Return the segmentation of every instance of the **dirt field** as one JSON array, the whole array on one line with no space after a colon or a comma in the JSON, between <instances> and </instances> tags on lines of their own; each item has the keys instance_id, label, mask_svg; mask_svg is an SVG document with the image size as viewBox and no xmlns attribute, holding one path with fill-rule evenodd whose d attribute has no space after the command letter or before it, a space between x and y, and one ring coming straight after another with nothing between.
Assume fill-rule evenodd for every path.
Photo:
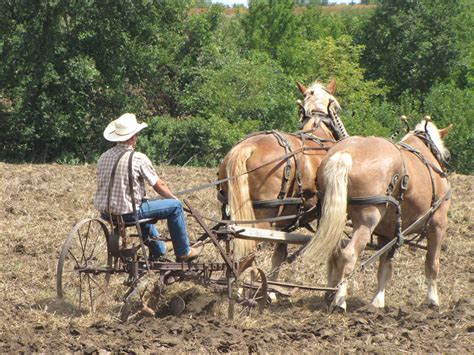
<instances>
[{"instance_id":1,"label":"dirt field","mask_svg":"<svg viewBox=\"0 0 474 355\"><path fill-rule=\"evenodd\" d=\"M158 351L177 352L313 352L318 351L429 352L467 353L473 351L473 287L474 177L452 174L451 179L454 191L448 234L443 247L439 285L441 309L429 309L421 305L426 291L423 274L424 253L404 247L395 257L393 278L387 291L385 310L375 310L368 306L376 286L375 267L357 275L349 286L348 312L344 314L327 314L321 292L298 291L290 298L283 298L272 304L261 317L243 317L231 322L226 320L226 300L200 286L184 283L169 287L162 298L157 318L138 318L124 325L115 317L120 305L120 295L126 290L121 285L124 276L118 275L106 304L95 313L78 316L67 306L56 301L55 286L57 261L61 246L74 224L85 216L97 216L92 204L95 185L95 166L25 165L0 164L0 298L0 352L91 352L95 351L146 352ZM215 170L171 167L159 167L159 172L175 191L215 180ZM325 267L317 264L305 265L298 263L284 268L281 274L282 281L310 284L324 284ZM215 190L211 189L186 196L203 215L218 217L218 206L214 198ZM167 302L177 293L188 301L186 310L178 317L169 315ZM270 251L264 248L259 255L259 262L267 269L270 262ZM218 260L214 251L207 247L201 260ZM200 233L198 226L188 218L188 227L193 238ZM364 252L362 259L367 258L371 252Z\"/></svg>"}]
</instances>

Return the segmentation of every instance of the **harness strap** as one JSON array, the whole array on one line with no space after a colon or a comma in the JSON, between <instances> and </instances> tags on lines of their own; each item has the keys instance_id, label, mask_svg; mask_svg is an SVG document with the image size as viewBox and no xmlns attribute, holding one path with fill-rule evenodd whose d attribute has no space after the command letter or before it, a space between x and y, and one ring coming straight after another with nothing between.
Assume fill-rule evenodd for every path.
<instances>
[{"instance_id":1,"label":"harness strap","mask_svg":"<svg viewBox=\"0 0 474 355\"><path fill-rule=\"evenodd\" d=\"M379 196L356 197L349 197L348 200L348 204L355 205L379 204L385 203L389 203L395 206L395 207L399 205L399 201L392 196L388 195L381 195ZM324 199L325 193L324 191L317 191L317 195L318 199L322 201Z\"/></svg>"},{"instance_id":2,"label":"harness strap","mask_svg":"<svg viewBox=\"0 0 474 355\"><path fill-rule=\"evenodd\" d=\"M213 182L197 186L174 193L176 195L183 195L188 193L215 186L217 186L225 182L235 179L239 177L250 173L270 164L283 160L287 159L292 156L301 152L309 150L319 150L322 148L310 147L303 147L284 155L263 163L256 167L236 175L214 181Z\"/></svg>"},{"instance_id":3,"label":"harness strap","mask_svg":"<svg viewBox=\"0 0 474 355\"><path fill-rule=\"evenodd\" d=\"M282 205L298 205L303 203L303 200L300 198L296 198L289 197L282 199L266 200L262 200L252 201L253 207L256 208L264 208L279 207Z\"/></svg>"},{"instance_id":4,"label":"harness strap","mask_svg":"<svg viewBox=\"0 0 474 355\"><path fill-rule=\"evenodd\" d=\"M403 149L415 155L427 168L430 177L432 190L432 195L431 204L432 208L436 202L436 187L434 182L433 171L440 175L442 179L443 178L447 178L447 172L440 169L436 166L427 160L424 156L419 150L408 144L403 142L397 144ZM428 147L435 158L441 164L446 162L441 158L441 155L429 136L426 132L416 131L415 136L422 140L424 144ZM418 240L417 243L426 237L431 220L431 217L434 212L433 210L430 215L426 222Z\"/></svg>"},{"instance_id":5,"label":"harness strap","mask_svg":"<svg viewBox=\"0 0 474 355\"><path fill-rule=\"evenodd\" d=\"M293 157L295 163L295 179L297 187L297 193L299 197L296 204L297 211L296 218L293 222L284 229L286 231L294 230L299 228L301 218L303 214L304 205L303 188L302 182L301 167L300 161L295 153ZM291 160L287 159L285 168L284 169L282 184L278 197L279 200L283 200L287 194L287 186L291 176ZM289 141L279 132L275 131L274 134L280 145L284 147L285 152L289 153L293 151L293 148L290 141ZM305 138L302 134L300 138L302 143L300 149L304 149L304 138ZM278 212L279 216L283 211L283 204L279 204L280 209Z\"/></svg>"},{"instance_id":6,"label":"harness strap","mask_svg":"<svg viewBox=\"0 0 474 355\"><path fill-rule=\"evenodd\" d=\"M408 144L404 142L399 142L398 144L401 148L406 150L410 152L419 158L425 165L429 167L443 178L446 178L448 174L444 171L440 169L436 166L427 160L419 150ZM426 142L426 139L422 141Z\"/></svg>"},{"instance_id":7,"label":"harness strap","mask_svg":"<svg viewBox=\"0 0 474 355\"><path fill-rule=\"evenodd\" d=\"M277 222L287 220L295 219L301 216L298 214L294 214L292 215L288 215L276 217L272 217L263 219L249 220L220 220L213 218L209 217L201 216L201 218L211 221L215 223L223 225L227 225L238 224L238 225L245 224L251 224L267 222ZM307 210L303 212L303 215L308 214L312 212L316 209L316 206L313 206Z\"/></svg>"},{"instance_id":8,"label":"harness strap","mask_svg":"<svg viewBox=\"0 0 474 355\"><path fill-rule=\"evenodd\" d=\"M291 161L290 159L286 159L286 167L285 165L283 176L282 183L280 191L278 195L278 199L282 199L285 197L287 190L287 184L290 178L291 172ZM276 131L273 132L273 133L278 142L284 149L286 154L292 153L293 151L291 144L280 132Z\"/></svg>"}]
</instances>

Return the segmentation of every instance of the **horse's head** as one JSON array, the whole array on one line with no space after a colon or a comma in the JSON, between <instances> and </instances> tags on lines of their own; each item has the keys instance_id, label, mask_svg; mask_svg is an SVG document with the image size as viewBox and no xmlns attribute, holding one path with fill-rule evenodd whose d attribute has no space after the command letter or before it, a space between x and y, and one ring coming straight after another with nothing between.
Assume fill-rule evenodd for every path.
<instances>
[{"instance_id":1,"label":"horse's head","mask_svg":"<svg viewBox=\"0 0 474 355\"><path fill-rule=\"evenodd\" d=\"M336 81L333 79L325 88L320 82L315 82L307 88L297 81L297 85L300 91L304 96L304 101L296 100L300 108L300 115L301 129L305 131L314 131L320 127L323 122L324 130L338 140L349 136L342 122L336 112L340 109L340 105L333 95L336 90Z\"/></svg>"},{"instance_id":2,"label":"horse's head","mask_svg":"<svg viewBox=\"0 0 474 355\"><path fill-rule=\"evenodd\" d=\"M449 133L453 126L452 124L442 129L438 129L429 116L425 116L425 118L421 122L416 125L414 130L406 135L402 140L403 143L406 139L411 136L416 136L424 141L424 142L432 152L441 164L444 165L449 161L451 156L449 150L445 146L443 140L445 136Z\"/></svg>"},{"instance_id":3,"label":"horse's head","mask_svg":"<svg viewBox=\"0 0 474 355\"><path fill-rule=\"evenodd\" d=\"M300 120L302 125L306 125L307 121L314 119L318 116L329 116L331 108L336 110L340 110L340 106L334 96L333 96L336 90L336 81L333 79L326 87L317 81L312 84L307 88L303 84L296 82L300 92L304 95L304 101L298 101L301 109L301 115Z\"/></svg>"}]
</instances>

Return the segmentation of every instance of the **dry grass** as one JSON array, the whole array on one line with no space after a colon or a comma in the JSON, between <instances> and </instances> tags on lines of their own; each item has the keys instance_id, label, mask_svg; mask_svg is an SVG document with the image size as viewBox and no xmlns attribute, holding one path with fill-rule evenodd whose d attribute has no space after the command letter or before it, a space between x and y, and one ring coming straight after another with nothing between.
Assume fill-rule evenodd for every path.
<instances>
[{"instance_id":1,"label":"dry grass","mask_svg":"<svg viewBox=\"0 0 474 355\"><path fill-rule=\"evenodd\" d=\"M393 351L466 352L472 349L472 297L473 215L474 177L454 174L451 178L454 191L448 234L441 260L439 286L442 305L439 312L418 308L426 293L423 274L424 253L404 248L395 257L393 278L387 291L387 309L376 313L366 308L375 289L375 268L356 275L349 285L348 315L326 314L321 292L296 291L292 298L283 298L269 308L263 316L241 318L232 323L227 322L225 298L220 300L206 289L189 283L176 284L168 288L161 301L163 307L177 294L202 302L215 299L214 307L200 313L188 312L179 317L167 316L157 320L148 318L124 326L115 318L124 289L122 276L113 277L111 296L97 313L75 316L68 307L56 302L55 288L56 266L61 246L72 227L80 219L98 215L92 206L95 187L95 166L25 165L0 164L0 238L3 247L0 252L0 348L1 352L22 351L32 352L51 351L90 351L95 350L148 352L152 351L258 351L265 352L286 350L291 351L323 349L331 351ZM159 174L176 191L215 180L215 169L158 167ZM281 268L280 279L292 283L325 284L325 266L315 263L309 265L299 261ZM204 216L218 217L220 213L213 189L199 191L186 197ZM268 271L271 263L271 248L264 248L258 252L259 265ZM220 257L212 247L207 246L201 261L221 261ZM203 232L196 222L188 218L189 235L194 238ZM165 224L160 223L159 230L166 232ZM362 260L371 254L365 251ZM191 302L190 307L200 308ZM291 246L290 253L297 249Z\"/></svg>"}]
</instances>

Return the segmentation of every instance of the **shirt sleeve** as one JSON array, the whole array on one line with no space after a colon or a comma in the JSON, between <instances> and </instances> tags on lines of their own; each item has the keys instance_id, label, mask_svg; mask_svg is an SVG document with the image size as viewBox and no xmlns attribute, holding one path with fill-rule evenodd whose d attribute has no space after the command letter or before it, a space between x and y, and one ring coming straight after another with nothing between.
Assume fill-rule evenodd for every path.
<instances>
[{"instance_id":1,"label":"shirt sleeve","mask_svg":"<svg viewBox=\"0 0 474 355\"><path fill-rule=\"evenodd\" d=\"M140 162L141 160L140 169L140 173L150 186L154 186L157 182L159 178L151 162L147 156L143 154L140 154Z\"/></svg>"}]
</instances>

